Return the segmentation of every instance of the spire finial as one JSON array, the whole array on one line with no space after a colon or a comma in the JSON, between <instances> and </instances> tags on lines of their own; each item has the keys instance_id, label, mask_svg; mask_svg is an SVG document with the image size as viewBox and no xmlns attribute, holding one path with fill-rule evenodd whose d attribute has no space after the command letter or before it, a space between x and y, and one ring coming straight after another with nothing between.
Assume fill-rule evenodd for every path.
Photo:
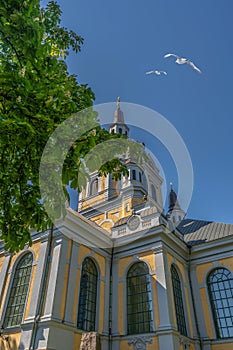
<instances>
[{"instance_id":1,"label":"spire finial","mask_svg":"<svg viewBox=\"0 0 233 350\"><path fill-rule=\"evenodd\" d=\"M172 192L173 188L173 184L174 183L170 182L170 189Z\"/></svg>"},{"instance_id":2,"label":"spire finial","mask_svg":"<svg viewBox=\"0 0 233 350\"><path fill-rule=\"evenodd\" d=\"M120 97L118 97L117 102L117 107L120 108Z\"/></svg>"}]
</instances>

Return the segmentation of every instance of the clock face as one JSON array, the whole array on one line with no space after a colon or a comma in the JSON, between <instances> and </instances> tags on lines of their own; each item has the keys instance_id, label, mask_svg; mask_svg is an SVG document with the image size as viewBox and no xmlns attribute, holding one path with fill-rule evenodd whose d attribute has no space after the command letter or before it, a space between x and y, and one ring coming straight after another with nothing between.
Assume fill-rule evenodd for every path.
<instances>
[{"instance_id":1,"label":"clock face","mask_svg":"<svg viewBox=\"0 0 233 350\"><path fill-rule=\"evenodd\" d=\"M130 217L127 223L128 228L132 231L136 230L139 226L140 224L140 220L138 216L137 215L133 215L135 216Z\"/></svg>"}]
</instances>

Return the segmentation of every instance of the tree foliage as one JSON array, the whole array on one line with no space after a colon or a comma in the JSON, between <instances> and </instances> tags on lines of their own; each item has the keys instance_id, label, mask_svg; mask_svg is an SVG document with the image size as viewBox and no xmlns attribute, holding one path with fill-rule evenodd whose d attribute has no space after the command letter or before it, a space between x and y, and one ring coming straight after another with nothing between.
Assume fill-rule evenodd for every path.
<instances>
[{"instance_id":1,"label":"tree foliage","mask_svg":"<svg viewBox=\"0 0 233 350\"><path fill-rule=\"evenodd\" d=\"M0 148L1 167L0 182L1 191L0 200L0 223L1 237L5 242L5 248L11 251L16 251L23 248L26 242L30 242L30 229L45 230L51 223L40 199L39 176L40 160L46 143L53 132L61 123L73 114L93 105L94 95L91 89L86 85L78 83L74 75L69 74L65 60L70 48L78 53L84 40L72 31L61 26L61 11L59 6L51 0L45 8L41 8L39 0L2 0L0 6L0 81L1 85L0 100L0 135L1 139ZM70 180L74 187L78 187L77 175L82 159L92 147L111 138L115 138L120 136L110 134L98 126L94 132L86 132L71 149L64 165L63 183L67 185ZM112 172L116 178L127 171L118 159L113 159L102 166L101 173ZM90 117L97 123L97 113L92 113Z\"/></svg>"}]
</instances>

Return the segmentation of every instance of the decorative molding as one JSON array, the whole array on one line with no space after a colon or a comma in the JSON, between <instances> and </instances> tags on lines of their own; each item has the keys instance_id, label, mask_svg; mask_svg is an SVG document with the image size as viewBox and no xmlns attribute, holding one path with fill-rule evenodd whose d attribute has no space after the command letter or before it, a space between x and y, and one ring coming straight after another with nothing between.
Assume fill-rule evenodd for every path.
<instances>
[{"instance_id":1,"label":"decorative molding","mask_svg":"<svg viewBox=\"0 0 233 350\"><path fill-rule=\"evenodd\" d=\"M127 225L130 231L134 231L135 230L139 227L140 223L140 217L138 215L134 215L130 217L127 222Z\"/></svg>"},{"instance_id":2,"label":"decorative molding","mask_svg":"<svg viewBox=\"0 0 233 350\"><path fill-rule=\"evenodd\" d=\"M54 247L55 247L61 244L63 239L61 237L57 238L54 242Z\"/></svg>"},{"instance_id":3,"label":"decorative molding","mask_svg":"<svg viewBox=\"0 0 233 350\"><path fill-rule=\"evenodd\" d=\"M162 245L160 245L156 247L153 247L153 252L154 254L158 254L163 253L164 249L164 246Z\"/></svg>"},{"instance_id":4,"label":"decorative molding","mask_svg":"<svg viewBox=\"0 0 233 350\"><path fill-rule=\"evenodd\" d=\"M81 339L80 350L93 350L99 348L100 343L100 339L98 333L94 332L85 332L84 334L83 332Z\"/></svg>"},{"instance_id":5,"label":"decorative molding","mask_svg":"<svg viewBox=\"0 0 233 350\"><path fill-rule=\"evenodd\" d=\"M27 250L29 247L29 243L26 243L23 250Z\"/></svg>"},{"instance_id":6,"label":"decorative molding","mask_svg":"<svg viewBox=\"0 0 233 350\"><path fill-rule=\"evenodd\" d=\"M182 337L180 337L180 343L182 347L183 350L188 350L190 346L190 341L189 340Z\"/></svg>"},{"instance_id":7,"label":"decorative molding","mask_svg":"<svg viewBox=\"0 0 233 350\"><path fill-rule=\"evenodd\" d=\"M129 338L128 345L134 344L133 345L133 350L146 350L147 345L145 344L149 343L147 344L152 344L152 338L150 337L134 337L130 339Z\"/></svg>"}]
</instances>

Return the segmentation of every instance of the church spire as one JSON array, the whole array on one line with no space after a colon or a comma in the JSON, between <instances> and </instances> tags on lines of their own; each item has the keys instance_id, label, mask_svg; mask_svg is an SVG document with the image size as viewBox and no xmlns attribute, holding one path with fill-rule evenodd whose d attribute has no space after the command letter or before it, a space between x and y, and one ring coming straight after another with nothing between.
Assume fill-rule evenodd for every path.
<instances>
[{"instance_id":1,"label":"church spire","mask_svg":"<svg viewBox=\"0 0 233 350\"><path fill-rule=\"evenodd\" d=\"M114 113L114 121L112 122L119 124L125 124L124 119L124 115L120 107L120 97L118 97L117 102L117 108Z\"/></svg>"},{"instance_id":2,"label":"church spire","mask_svg":"<svg viewBox=\"0 0 233 350\"><path fill-rule=\"evenodd\" d=\"M170 182L170 187L168 211L167 215L168 219L172 221L173 223L177 223L181 221L185 217L185 213L181 208L179 202L177 198L177 195L173 188L173 184L171 183Z\"/></svg>"},{"instance_id":3,"label":"church spire","mask_svg":"<svg viewBox=\"0 0 233 350\"><path fill-rule=\"evenodd\" d=\"M109 131L110 133L113 132L128 135L129 129L127 125L125 124L124 119L124 115L120 107L120 97L118 97L117 102L117 107L114 113L113 122L114 123L110 125Z\"/></svg>"},{"instance_id":4,"label":"church spire","mask_svg":"<svg viewBox=\"0 0 233 350\"><path fill-rule=\"evenodd\" d=\"M175 209L181 210L180 205L178 201L176 193L173 188L173 184L171 183L170 182L170 187L169 202L169 206L168 213L173 211Z\"/></svg>"}]
</instances>

